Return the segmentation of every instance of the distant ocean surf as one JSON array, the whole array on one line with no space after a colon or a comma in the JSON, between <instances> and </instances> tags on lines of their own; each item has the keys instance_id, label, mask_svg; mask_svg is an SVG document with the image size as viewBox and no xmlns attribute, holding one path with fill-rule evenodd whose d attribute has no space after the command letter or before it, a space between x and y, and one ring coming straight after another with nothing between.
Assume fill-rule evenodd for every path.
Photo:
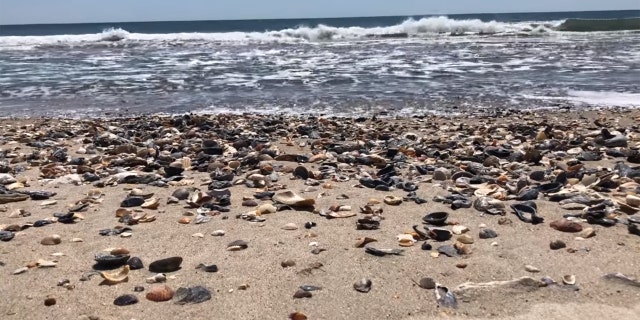
<instances>
[{"instance_id":1,"label":"distant ocean surf","mask_svg":"<svg viewBox=\"0 0 640 320\"><path fill-rule=\"evenodd\" d=\"M0 25L0 116L93 116L122 113L242 112L330 114L339 115L370 114L382 111L399 115L462 112L469 109L516 108L525 109L594 106L640 106L640 11L624 11L491 14L435 16L223 21L150 22L38 25Z\"/></svg>"}]
</instances>

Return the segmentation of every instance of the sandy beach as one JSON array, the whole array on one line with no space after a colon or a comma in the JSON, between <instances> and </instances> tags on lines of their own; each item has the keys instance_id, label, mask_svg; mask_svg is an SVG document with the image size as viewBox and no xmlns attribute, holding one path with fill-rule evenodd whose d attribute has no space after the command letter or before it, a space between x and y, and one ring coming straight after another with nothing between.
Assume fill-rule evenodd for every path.
<instances>
[{"instance_id":1,"label":"sandy beach","mask_svg":"<svg viewBox=\"0 0 640 320\"><path fill-rule=\"evenodd\" d=\"M12 234L12 239L0 242L0 319L301 319L583 319L587 317L633 319L640 314L640 236L630 231L639 220L633 202L639 195L640 109L612 109L608 110L512 112L478 115L401 118L349 118L234 115L149 116L117 119L0 119L1 194L30 195L19 202L0 197L0 229ZM95 269L95 254L108 252L121 247L142 261L145 268L128 271L127 280L106 286ZM179 304L180 296L164 302L150 301L146 295L154 287L163 285L175 290L202 285L212 297L199 303ZM510 206L524 201L524 191L535 192L536 214L545 220L535 224L522 221ZM171 257L183 258L178 271L165 272L166 282L152 285L146 279L159 273L148 270L153 261ZM121 207L134 188L135 192L158 200L157 208ZM423 216L435 212L449 213L444 226L424 224ZM371 254L355 244L361 236L376 239L364 247L387 250L384 256ZM145 221L126 225L115 216L119 209ZM550 227L557 221L580 226L577 232L564 232ZM449 230L450 239L439 241L424 227ZM134 295L139 302L122 307L113 303L121 295ZM99 231L119 226L132 228L128 234L101 235ZM479 210L473 203L484 198L500 213ZM366 293L354 290L354 284L364 278L371 281ZM230 204L206 193L220 192L230 190ZM188 192L188 200L170 201L178 188ZM300 298L293 297L304 285L319 287ZM247 248L229 251L230 242L244 240ZM551 201L554 195L563 199L589 199L584 203ZM59 244L44 245L41 240L59 234ZM74 211L71 223L57 222L60 215ZM206 272L197 265L217 265L217 272ZM465 199L451 204L446 199L454 193ZM423 288L427 277L438 284L436 288ZM554 251L549 243L559 240L566 245ZM298 209L299 197L314 205ZM496 237L479 237L487 229L493 230ZM275 195L257 199L254 195L270 191ZM33 223L40 220L54 222L36 228ZM38 199L36 191L55 193ZM124 270L123 264L104 272ZM448 289L450 296L436 299ZM358 222L373 229L357 228ZM211 235L221 229L225 235Z\"/></svg>"}]
</instances>

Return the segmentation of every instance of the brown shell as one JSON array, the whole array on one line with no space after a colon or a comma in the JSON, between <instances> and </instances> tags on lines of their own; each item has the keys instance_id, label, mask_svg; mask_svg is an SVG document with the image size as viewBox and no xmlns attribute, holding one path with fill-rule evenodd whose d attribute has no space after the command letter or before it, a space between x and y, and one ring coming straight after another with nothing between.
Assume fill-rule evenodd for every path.
<instances>
[{"instance_id":1,"label":"brown shell","mask_svg":"<svg viewBox=\"0 0 640 320\"><path fill-rule=\"evenodd\" d=\"M146 298L151 301L158 302L167 301L172 299L174 295L174 291L169 287L165 285L161 285L159 286L155 286L150 288L146 295Z\"/></svg>"}]
</instances>

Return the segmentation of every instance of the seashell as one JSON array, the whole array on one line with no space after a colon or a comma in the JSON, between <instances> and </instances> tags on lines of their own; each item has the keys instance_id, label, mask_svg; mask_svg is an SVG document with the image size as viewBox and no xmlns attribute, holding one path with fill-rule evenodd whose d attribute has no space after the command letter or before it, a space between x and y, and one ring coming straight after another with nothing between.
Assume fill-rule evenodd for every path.
<instances>
[{"instance_id":1,"label":"seashell","mask_svg":"<svg viewBox=\"0 0 640 320\"><path fill-rule=\"evenodd\" d=\"M147 200L141 205L142 208L149 209L157 209L159 206L160 202L158 198L151 198Z\"/></svg>"},{"instance_id":2,"label":"seashell","mask_svg":"<svg viewBox=\"0 0 640 320\"><path fill-rule=\"evenodd\" d=\"M372 287L372 281L366 278L362 278L353 284L353 287L356 291L364 293L368 293L371 289Z\"/></svg>"},{"instance_id":3,"label":"seashell","mask_svg":"<svg viewBox=\"0 0 640 320\"><path fill-rule=\"evenodd\" d=\"M43 245L56 245L61 243L61 238L59 235L55 234L50 236L49 236L42 239L40 242Z\"/></svg>"},{"instance_id":4,"label":"seashell","mask_svg":"<svg viewBox=\"0 0 640 320\"><path fill-rule=\"evenodd\" d=\"M423 221L427 223L429 223L433 225L444 225L448 217L448 213L446 212L433 212L423 217Z\"/></svg>"},{"instance_id":5,"label":"seashell","mask_svg":"<svg viewBox=\"0 0 640 320\"><path fill-rule=\"evenodd\" d=\"M172 299L174 295L174 291L169 287L165 285L161 285L163 286L155 286L149 289L146 295L146 298L151 301L157 302L161 302L170 300Z\"/></svg>"},{"instance_id":6,"label":"seashell","mask_svg":"<svg viewBox=\"0 0 640 320\"><path fill-rule=\"evenodd\" d=\"M248 244L246 241L242 240L237 240L228 244L227 249L227 251L236 251L243 250L247 248L248 248Z\"/></svg>"},{"instance_id":7,"label":"seashell","mask_svg":"<svg viewBox=\"0 0 640 320\"><path fill-rule=\"evenodd\" d=\"M130 268L127 264L122 269L114 272L105 272L107 271L100 272L101 277L104 279L103 283L106 284L111 285L123 282L127 282L128 280L128 275Z\"/></svg>"},{"instance_id":8,"label":"seashell","mask_svg":"<svg viewBox=\"0 0 640 320\"><path fill-rule=\"evenodd\" d=\"M275 213L277 210L277 208L273 205L270 203L266 203L264 204L259 206L256 210L256 215L261 216L259 215Z\"/></svg>"},{"instance_id":9,"label":"seashell","mask_svg":"<svg viewBox=\"0 0 640 320\"><path fill-rule=\"evenodd\" d=\"M149 198L153 197L154 193L149 193L137 188L133 188L129 193L129 196L136 197L141 197L145 199L149 199Z\"/></svg>"},{"instance_id":10,"label":"seashell","mask_svg":"<svg viewBox=\"0 0 640 320\"><path fill-rule=\"evenodd\" d=\"M130 209L126 208L120 208L116 210L116 217L123 217L127 215L132 215L133 213L134 212Z\"/></svg>"},{"instance_id":11,"label":"seashell","mask_svg":"<svg viewBox=\"0 0 640 320\"><path fill-rule=\"evenodd\" d=\"M576 279L575 275L566 275L562 277L562 282L566 285L575 285L576 281Z\"/></svg>"},{"instance_id":12,"label":"seashell","mask_svg":"<svg viewBox=\"0 0 640 320\"><path fill-rule=\"evenodd\" d=\"M361 248L365 246L367 244L372 242L376 242L377 240L373 238L367 237L361 237L356 239L355 247L357 248Z\"/></svg>"},{"instance_id":13,"label":"seashell","mask_svg":"<svg viewBox=\"0 0 640 320\"><path fill-rule=\"evenodd\" d=\"M298 226L294 223L288 223L281 227L281 229L286 230L292 231L293 230L297 230L298 228Z\"/></svg>"},{"instance_id":14,"label":"seashell","mask_svg":"<svg viewBox=\"0 0 640 320\"><path fill-rule=\"evenodd\" d=\"M413 245L416 241L413 236L412 234L401 234L397 235L397 238L400 246L407 247L413 246Z\"/></svg>"},{"instance_id":15,"label":"seashell","mask_svg":"<svg viewBox=\"0 0 640 320\"><path fill-rule=\"evenodd\" d=\"M457 301L453 292L448 289L448 288L443 286L439 284L436 284L435 288L435 292L436 300L439 306L445 307L456 308L457 306Z\"/></svg>"},{"instance_id":16,"label":"seashell","mask_svg":"<svg viewBox=\"0 0 640 320\"><path fill-rule=\"evenodd\" d=\"M26 267L22 267L20 268L19 268L13 271L12 274L15 275L21 274L26 272L30 268Z\"/></svg>"},{"instance_id":17,"label":"seashell","mask_svg":"<svg viewBox=\"0 0 640 320\"><path fill-rule=\"evenodd\" d=\"M388 195L383 198L384 203L388 205L395 205L393 206L400 205L402 202L402 198L397 196L394 196Z\"/></svg>"},{"instance_id":18,"label":"seashell","mask_svg":"<svg viewBox=\"0 0 640 320\"><path fill-rule=\"evenodd\" d=\"M430 238L437 241L445 241L450 239L452 235L453 234L449 231L445 229L431 228L433 229L428 229L428 234L429 238Z\"/></svg>"},{"instance_id":19,"label":"seashell","mask_svg":"<svg viewBox=\"0 0 640 320\"><path fill-rule=\"evenodd\" d=\"M159 273L155 275L147 278L146 279L146 283L152 284L154 283L158 283L165 282L167 279L166 275L163 273Z\"/></svg>"},{"instance_id":20,"label":"seashell","mask_svg":"<svg viewBox=\"0 0 640 320\"><path fill-rule=\"evenodd\" d=\"M36 262L36 265L40 268L49 268L57 266L57 263L54 261L52 261L40 259Z\"/></svg>"},{"instance_id":21,"label":"seashell","mask_svg":"<svg viewBox=\"0 0 640 320\"><path fill-rule=\"evenodd\" d=\"M313 207L316 201L312 198L307 199L300 196L289 190L288 191L284 191L274 194L272 198L273 201L295 207Z\"/></svg>"}]
</instances>

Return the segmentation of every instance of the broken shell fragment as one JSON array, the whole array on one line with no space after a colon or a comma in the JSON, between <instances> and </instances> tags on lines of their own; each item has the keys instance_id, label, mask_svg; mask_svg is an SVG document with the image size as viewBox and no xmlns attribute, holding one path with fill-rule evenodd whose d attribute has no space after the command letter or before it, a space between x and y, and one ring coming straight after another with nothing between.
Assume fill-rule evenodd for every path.
<instances>
[{"instance_id":1,"label":"broken shell fragment","mask_svg":"<svg viewBox=\"0 0 640 320\"><path fill-rule=\"evenodd\" d=\"M130 268L127 264L123 268L117 271L113 272L105 272L107 271L100 272L101 277L104 279L103 283L105 284L112 285L128 281L128 275Z\"/></svg>"},{"instance_id":2,"label":"broken shell fragment","mask_svg":"<svg viewBox=\"0 0 640 320\"><path fill-rule=\"evenodd\" d=\"M567 275L563 276L562 280L565 285L574 285L576 283L576 279L575 275Z\"/></svg>"}]
</instances>

